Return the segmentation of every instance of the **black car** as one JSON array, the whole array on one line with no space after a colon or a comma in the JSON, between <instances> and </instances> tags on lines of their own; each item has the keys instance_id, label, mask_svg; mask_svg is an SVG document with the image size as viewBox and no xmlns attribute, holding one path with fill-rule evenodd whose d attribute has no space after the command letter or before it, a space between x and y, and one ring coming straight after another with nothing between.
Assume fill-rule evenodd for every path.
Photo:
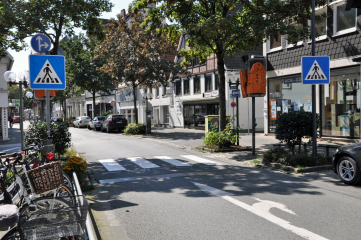
<instances>
[{"instance_id":1,"label":"black car","mask_svg":"<svg viewBox=\"0 0 361 240\"><path fill-rule=\"evenodd\" d=\"M51 120L51 122L63 122L62 118L58 117L52 117Z\"/></svg>"},{"instance_id":2,"label":"black car","mask_svg":"<svg viewBox=\"0 0 361 240\"><path fill-rule=\"evenodd\" d=\"M349 184L358 184L361 179L360 173L361 159L361 143L355 143L357 144L352 144L340 147L336 151L335 155L333 156L332 163L334 171L344 183Z\"/></svg>"},{"instance_id":3,"label":"black car","mask_svg":"<svg viewBox=\"0 0 361 240\"><path fill-rule=\"evenodd\" d=\"M109 115L103 122L101 126L101 130L102 132L107 131L105 132L109 133L114 130L116 130L120 131L125 129L128 124L128 122L127 118L123 115L115 114L111 114L113 115Z\"/></svg>"}]
</instances>

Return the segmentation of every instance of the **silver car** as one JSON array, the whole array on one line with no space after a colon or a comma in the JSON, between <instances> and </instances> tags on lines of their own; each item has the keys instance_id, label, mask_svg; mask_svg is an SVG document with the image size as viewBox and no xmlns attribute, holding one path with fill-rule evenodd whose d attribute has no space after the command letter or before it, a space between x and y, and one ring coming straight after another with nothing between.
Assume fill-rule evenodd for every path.
<instances>
[{"instance_id":1,"label":"silver car","mask_svg":"<svg viewBox=\"0 0 361 240\"><path fill-rule=\"evenodd\" d=\"M73 123L73 126L76 127L80 128L81 127L88 127L89 123L91 119L90 117L86 116L79 116L81 117L77 117Z\"/></svg>"},{"instance_id":2,"label":"silver car","mask_svg":"<svg viewBox=\"0 0 361 240\"><path fill-rule=\"evenodd\" d=\"M88 129L90 130L92 129L96 130L96 131L101 129L101 126L106 117L104 116L98 116L93 119L93 120L89 122Z\"/></svg>"}]
</instances>

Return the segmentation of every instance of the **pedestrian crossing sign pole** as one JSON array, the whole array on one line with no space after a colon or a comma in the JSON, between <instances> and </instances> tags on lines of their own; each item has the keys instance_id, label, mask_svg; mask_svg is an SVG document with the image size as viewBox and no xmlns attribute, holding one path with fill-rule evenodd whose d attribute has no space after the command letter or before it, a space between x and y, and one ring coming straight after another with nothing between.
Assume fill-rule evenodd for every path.
<instances>
[{"instance_id":1,"label":"pedestrian crossing sign pole","mask_svg":"<svg viewBox=\"0 0 361 240\"><path fill-rule=\"evenodd\" d=\"M64 90L66 86L65 81L65 57L57 55L29 55L30 83L30 89L53 90Z\"/></svg>"},{"instance_id":2,"label":"pedestrian crossing sign pole","mask_svg":"<svg viewBox=\"0 0 361 240\"><path fill-rule=\"evenodd\" d=\"M330 61L329 56L304 56L301 61L302 63L302 80L303 84L329 84L330 82Z\"/></svg>"}]
</instances>

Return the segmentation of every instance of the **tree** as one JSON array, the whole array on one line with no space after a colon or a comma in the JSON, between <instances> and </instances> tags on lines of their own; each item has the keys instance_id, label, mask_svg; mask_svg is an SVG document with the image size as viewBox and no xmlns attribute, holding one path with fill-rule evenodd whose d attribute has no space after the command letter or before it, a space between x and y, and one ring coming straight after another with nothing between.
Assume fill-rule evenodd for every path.
<instances>
[{"instance_id":1,"label":"tree","mask_svg":"<svg viewBox=\"0 0 361 240\"><path fill-rule=\"evenodd\" d=\"M51 1L35 0L28 0L21 8L24 13L24 17L23 21L27 21L31 23L32 32L41 33L49 37L53 46L52 55L57 55L59 46L60 36L74 36L74 28L82 28L83 30L87 30L88 35L95 35L100 38L105 37L101 26L101 22L98 18L102 12L110 12L113 5L109 0L95 0L91 1L75 0L55 0Z\"/></svg>"},{"instance_id":2,"label":"tree","mask_svg":"<svg viewBox=\"0 0 361 240\"><path fill-rule=\"evenodd\" d=\"M306 21L311 18L311 13L310 8L312 0L201 0L134 0L130 7L135 12L141 11L151 3L157 4L157 6L149 10L149 14L142 25L150 31L158 30L161 34L166 35L174 42L184 30L188 36L187 45L191 48L183 50L184 64L198 55L201 61L205 61L206 57L211 54L215 54L217 58L217 66L219 74L220 118L220 130L224 129L226 125L225 88L225 78L224 55L232 55L238 51L251 51L262 44L263 42L271 37L276 38L280 34L287 34L288 41L295 42L299 39L306 39L309 35L309 28ZM170 20L174 24L168 25L162 24L164 19ZM328 0L318 0L316 4L321 5L326 4ZM300 24L304 27L302 28L296 27Z\"/></svg>"},{"instance_id":3,"label":"tree","mask_svg":"<svg viewBox=\"0 0 361 240\"><path fill-rule=\"evenodd\" d=\"M132 87L133 91L133 96L136 96L136 90L138 86L152 87L159 83L164 84L167 82L170 73L175 74L184 72L181 66L173 61L166 60L166 56L177 54L177 48L175 44L171 44L166 36L157 36L153 33L148 33L140 26L144 20L144 12L129 15L132 20L129 23L118 14L117 20L111 20L105 27L106 37L96 51L98 58L107 58L106 63L100 68L116 79L119 84L125 84ZM138 124L138 113L136 103L136 98L134 97L135 121Z\"/></svg>"},{"instance_id":4,"label":"tree","mask_svg":"<svg viewBox=\"0 0 361 240\"><path fill-rule=\"evenodd\" d=\"M97 70L105 64L105 58L99 58L95 61L94 57L95 53L94 52L100 41L95 37L86 37L81 33L77 39L71 38L62 45L62 49L64 50L67 61L66 62L67 79L69 79L73 86L72 93L88 90L93 96L93 111L95 104L95 94L100 91L108 93L116 87L114 78L110 77L105 71Z\"/></svg>"},{"instance_id":5,"label":"tree","mask_svg":"<svg viewBox=\"0 0 361 240\"><path fill-rule=\"evenodd\" d=\"M18 51L23 50L26 46L24 39L31 33L32 27L32 23L28 21L24 21L24 12L20 10L27 4L24 0L1 0L0 3L0 60L8 55L7 54L6 50L10 48Z\"/></svg>"},{"instance_id":6,"label":"tree","mask_svg":"<svg viewBox=\"0 0 361 240\"><path fill-rule=\"evenodd\" d=\"M313 132L312 116L312 112L298 111L294 112L284 113L277 116L275 134L276 134L276 138L282 142L286 142L287 146L291 149L294 155L294 148L297 143L299 146L299 155L301 151L302 138L307 137L311 137ZM320 122L319 116L317 115L316 123L317 125L317 129L319 128Z\"/></svg>"}]
</instances>

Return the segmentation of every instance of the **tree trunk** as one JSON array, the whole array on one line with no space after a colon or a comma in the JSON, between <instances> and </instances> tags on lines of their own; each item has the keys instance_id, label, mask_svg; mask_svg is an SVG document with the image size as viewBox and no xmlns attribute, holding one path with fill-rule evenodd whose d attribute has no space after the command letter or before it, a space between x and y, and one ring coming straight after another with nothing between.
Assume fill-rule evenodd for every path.
<instances>
[{"instance_id":1,"label":"tree trunk","mask_svg":"<svg viewBox=\"0 0 361 240\"><path fill-rule=\"evenodd\" d=\"M134 107L135 119L135 123L138 124L138 112L136 104L136 99L137 101L136 96L136 87L137 87L133 81L132 88L133 86L133 99Z\"/></svg>"},{"instance_id":2,"label":"tree trunk","mask_svg":"<svg viewBox=\"0 0 361 240\"><path fill-rule=\"evenodd\" d=\"M225 72L224 63L223 54L219 53L216 53L217 59L217 66L219 77L219 124L219 130L221 131L225 129L226 125L226 113L225 94Z\"/></svg>"},{"instance_id":3,"label":"tree trunk","mask_svg":"<svg viewBox=\"0 0 361 240\"><path fill-rule=\"evenodd\" d=\"M64 116L64 122L66 120L67 116L67 107L66 100L67 99L63 100L63 104L64 104L63 108Z\"/></svg>"},{"instance_id":4,"label":"tree trunk","mask_svg":"<svg viewBox=\"0 0 361 240\"><path fill-rule=\"evenodd\" d=\"M92 118L91 116L92 120L95 116L95 97L96 91L94 90L92 91L93 97L92 95L93 99L92 114Z\"/></svg>"}]
</instances>

